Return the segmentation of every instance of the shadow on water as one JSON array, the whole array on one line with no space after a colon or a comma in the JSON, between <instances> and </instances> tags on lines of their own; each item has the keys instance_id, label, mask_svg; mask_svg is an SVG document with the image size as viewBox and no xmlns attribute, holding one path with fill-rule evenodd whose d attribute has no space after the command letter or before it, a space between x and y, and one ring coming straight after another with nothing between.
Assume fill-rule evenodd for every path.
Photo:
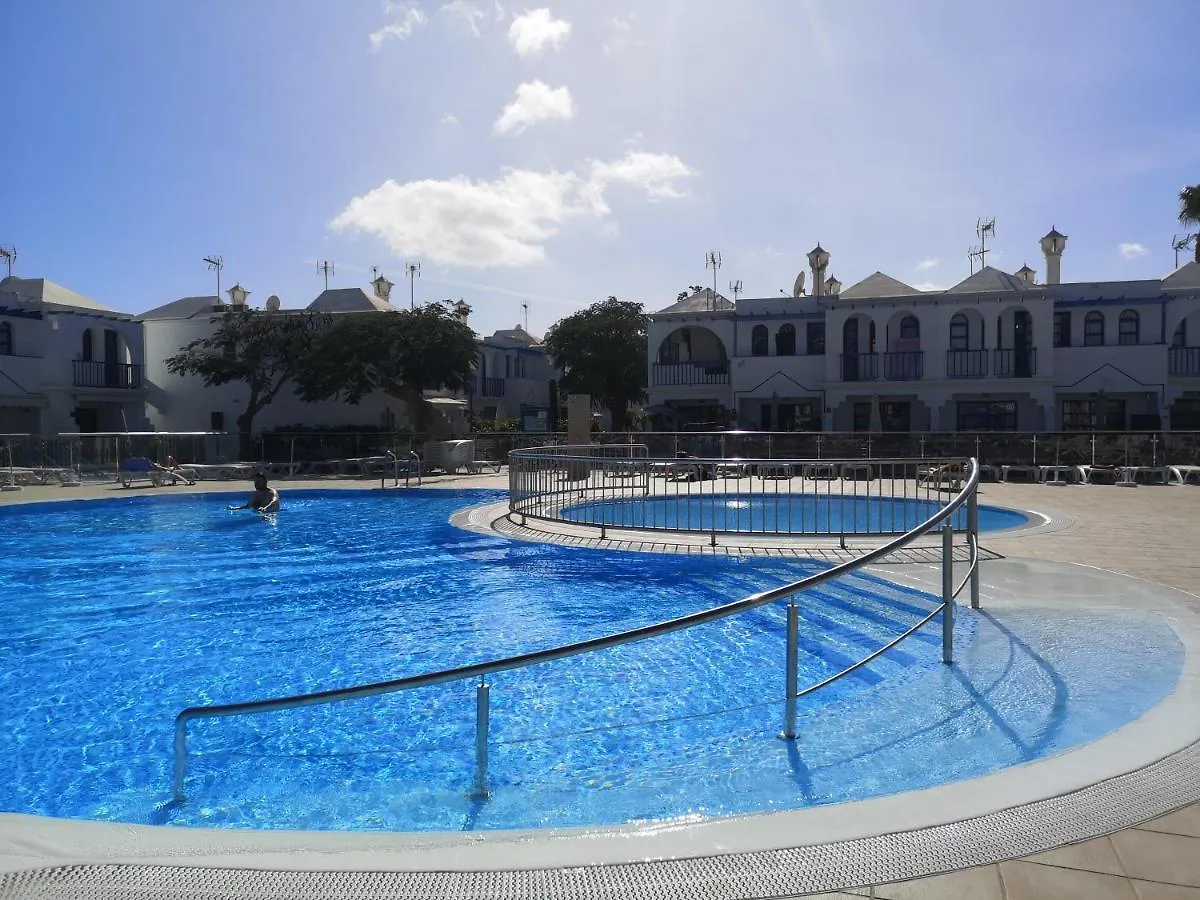
<instances>
[{"instance_id":1,"label":"shadow on water","mask_svg":"<svg viewBox=\"0 0 1200 900\"><path fill-rule=\"evenodd\" d=\"M488 801L486 798L480 798L472 795L468 795L469 806L463 820L462 826L460 830L464 832L469 832L477 830L480 815L486 808Z\"/></svg>"},{"instance_id":2,"label":"shadow on water","mask_svg":"<svg viewBox=\"0 0 1200 900\"><path fill-rule=\"evenodd\" d=\"M802 797L806 805L814 805L814 797L813 786L810 769L804 761L795 740L786 740L786 747L789 763L792 770L792 777L799 789Z\"/></svg>"},{"instance_id":3,"label":"shadow on water","mask_svg":"<svg viewBox=\"0 0 1200 900\"><path fill-rule=\"evenodd\" d=\"M186 799L174 799L157 805L151 809L147 824L160 826L171 825L175 812L182 809L186 804Z\"/></svg>"}]
</instances>

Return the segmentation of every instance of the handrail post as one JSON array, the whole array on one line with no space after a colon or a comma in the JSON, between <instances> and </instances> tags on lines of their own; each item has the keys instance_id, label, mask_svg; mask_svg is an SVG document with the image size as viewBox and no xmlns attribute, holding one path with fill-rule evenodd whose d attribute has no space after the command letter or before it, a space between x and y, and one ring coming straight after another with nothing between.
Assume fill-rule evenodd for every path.
<instances>
[{"instance_id":1,"label":"handrail post","mask_svg":"<svg viewBox=\"0 0 1200 900\"><path fill-rule=\"evenodd\" d=\"M942 662L950 665L953 661L954 585L953 580L953 527L947 519L942 530L942 597L943 601L942 622Z\"/></svg>"},{"instance_id":2,"label":"handrail post","mask_svg":"<svg viewBox=\"0 0 1200 900\"><path fill-rule=\"evenodd\" d=\"M481 800L489 797L487 786L489 713L489 685L482 679L477 687L476 704L475 780L472 798Z\"/></svg>"},{"instance_id":3,"label":"handrail post","mask_svg":"<svg viewBox=\"0 0 1200 900\"><path fill-rule=\"evenodd\" d=\"M779 737L784 740L796 740L796 698L798 691L798 646L799 610L793 598L787 608L787 643L785 673L786 691L784 728Z\"/></svg>"},{"instance_id":4,"label":"handrail post","mask_svg":"<svg viewBox=\"0 0 1200 900\"><path fill-rule=\"evenodd\" d=\"M970 575L970 604L972 609L980 609L980 583L978 543L979 537L978 508L978 491L977 487L969 494L967 506L967 530L971 538L974 551L975 559Z\"/></svg>"}]
</instances>

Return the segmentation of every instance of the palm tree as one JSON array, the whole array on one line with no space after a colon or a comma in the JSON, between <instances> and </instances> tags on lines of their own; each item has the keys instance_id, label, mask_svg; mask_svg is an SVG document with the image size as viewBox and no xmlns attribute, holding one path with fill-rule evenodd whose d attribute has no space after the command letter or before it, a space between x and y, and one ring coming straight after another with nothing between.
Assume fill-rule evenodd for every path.
<instances>
[{"instance_id":1,"label":"palm tree","mask_svg":"<svg viewBox=\"0 0 1200 900\"><path fill-rule=\"evenodd\" d=\"M1184 186L1180 192L1179 197L1180 205L1179 220L1185 227L1189 225L1200 225L1200 185ZM1195 236L1195 260L1200 264L1200 236Z\"/></svg>"}]
</instances>

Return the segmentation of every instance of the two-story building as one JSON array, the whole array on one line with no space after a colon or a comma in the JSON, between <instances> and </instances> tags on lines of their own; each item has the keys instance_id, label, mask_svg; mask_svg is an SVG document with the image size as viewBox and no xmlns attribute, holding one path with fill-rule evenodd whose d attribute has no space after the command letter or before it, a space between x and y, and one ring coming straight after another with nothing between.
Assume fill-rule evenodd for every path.
<instances>
[{"instance_id":1,"label":"two-story building","mask_svg":"<svg viewBox=\"0 0 1200 900\"><path fill-rule=\"evenodd\" d=\"M818 245L808 256L812 293L805 294L803 272L791 297L729 300L701 290L652 315L649 333L649 405L660 428L725 424L758 430L931 431L1146 430L1200 428L1200 263L1191 262L1163 279L1093 283L1061 283L1060 270L1067 237L1053 228L1040 241L1047 269L1044 284L1027 265L1012 275L987 266L946 291L922 291L878 271L844 290L836 278L825 276L830 254Z\"/></svg>"},{"instance_id":2,"label":"two-story building","mask_svg":"<svg viewBox=\"0 0 1200 900\"><path fill-rule=\"evenodd\" d=\"M144 408L148 393L144 375L144 357L141 325L135 317L116 312L89 298L45 279L24 279L10 276L0 281L0 433L51 433L149 430Z\"/></svg>"},{"instance_id":3,"label":"two-story building","mask_svg":"<svg viewBox=\"0 0 1200 900\"><path fill-rule=\"evenodd\" d=\"M489 422L509 420L519 420L523 431L545 431L550 420L550 384L558 376L541 342L517 324L511 329L502 329L478 341L475 388L468 397L472 414L476 419Z\"/></svg>"}]
</instances>

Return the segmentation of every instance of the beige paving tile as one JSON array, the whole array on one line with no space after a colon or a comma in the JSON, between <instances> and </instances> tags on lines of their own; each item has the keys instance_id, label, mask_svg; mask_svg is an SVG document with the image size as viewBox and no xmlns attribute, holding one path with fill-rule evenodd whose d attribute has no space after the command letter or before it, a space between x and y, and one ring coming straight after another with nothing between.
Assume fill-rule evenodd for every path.
<instances>
[{"instance_id":1,"label":"beige paving tile","mask_svg":"<svg viewBox=\"0 0 1200 900\"><path fill-rule=\"evenodd\" d=\"M1200 804L1195 804L1138 826L1140 829L1196 837L1200 837Z\"/></svg>"},{"instance_id":2,"label":"beige paving tile","mask_svg":"<svg viewBox=\"0 0 1200 900\"><path fill-rule=\"evenodd\" d=\"M874 887L874 897L883 900L961 900L966 897L972 900L1005 900L997 866L985 866L904 882Z\"/></svg>"},{"instance_id":3,"label":"beige paving tile","mask_svg":"<svg viewBox=\"0 0 1200 900\"><path fill-rule=\"evenodd\" d=\"M1126 872L1133 878L1200 887L1200 838L1133 829L1112 835L1113 844Z\"/></svg>"},{"instance_id":4,"label":"beige paving tile","mask_svg":"<svg viewBox=\"0 0 1200 900\"><path fill-rule=\"evenodd\" d=\"M1106 874L1122 875L1126 874L1108 837L1103 837L1081 843L1067 846L1026 857L1026 860L1045 864Z\"/></svg>"},{"instance_id":5,"label":"beige paving tile","mask_svg":"<svg viewBox=\"0 0 1200 900\"><path fill-rule=\"evenodd\" d=\"M1000 863L1000 869L1006 900L1138 900L1128 879L1117 876L1019 861ZM971 895L963 895L964 900Z\"/></svg>"},{"instance_id":6,"label":"beige paving tile","mask_svg":"<svg viewBox=\"0 0 1200 900\"><path fill-rule=\"evenodd\" d=\"M1139 900L1200 900L1200 888L1182 886L1143 881L1133 881L1132 883Z\"/></svg>"}]
</instances>

